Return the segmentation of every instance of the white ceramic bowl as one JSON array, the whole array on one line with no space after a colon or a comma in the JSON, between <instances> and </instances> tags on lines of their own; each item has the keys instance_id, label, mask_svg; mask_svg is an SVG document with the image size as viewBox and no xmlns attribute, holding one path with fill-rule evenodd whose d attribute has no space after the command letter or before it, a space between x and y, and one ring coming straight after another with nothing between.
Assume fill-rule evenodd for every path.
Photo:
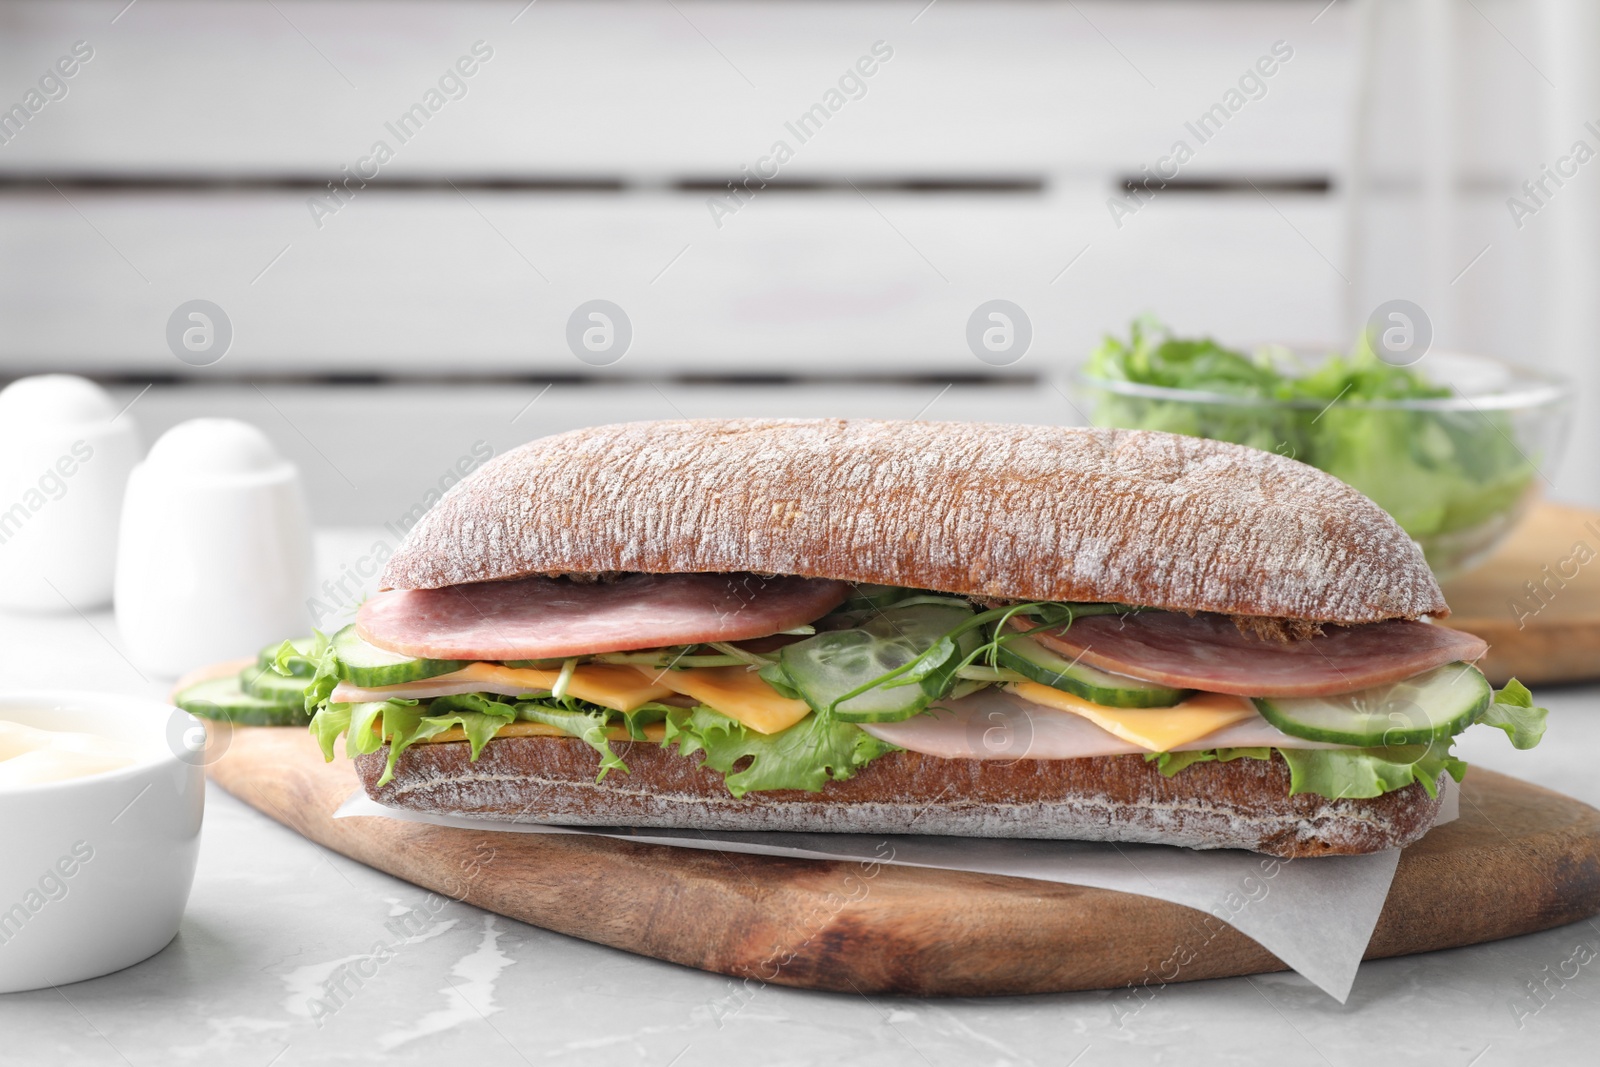
<instances>
[{"instance_id":1,"label":"white ceramic bowl","mask_svg":"<svg viewBox=\"0 0 1600 1067\"><path fill-rule=\"evenodd\" d=\"M59 985L95 977L135 964L158 952L175 936L191 887L199 845L204 796L204 735L201 721L160 701L105 693L24 691L0 693L0 718L38 728L89 733L120 740L132 746L135 763L119 769L53 783L0 787L0 993Z\"/></svg>"}]
</instances>

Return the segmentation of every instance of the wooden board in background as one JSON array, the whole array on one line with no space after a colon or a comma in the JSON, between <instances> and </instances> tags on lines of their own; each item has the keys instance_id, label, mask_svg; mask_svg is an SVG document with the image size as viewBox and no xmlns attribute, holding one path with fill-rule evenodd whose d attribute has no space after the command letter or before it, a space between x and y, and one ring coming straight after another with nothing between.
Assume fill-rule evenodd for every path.
<instances>
[{"instance_id":1,"label":"wooden board in background","mask_svg":"<svg viewBox=\"0 0 1600 1067\"><path fill-rule=\"evenodd\" d=\"M1489 560L1476 569L1444 583L1444 593L1453 613L1444 624L1478 635L1490 643L1490 652L1480 665L1497 686L1513 675L1528 685L1600 680L1600 513L1546 502L1539 504ZM1577 561L1594 556L1586 565Z\"/></svg>"},{"instance_id":2,"label":"wooden board in background","mask_svg":"<svg viewBox=\"0 0 1600 1067\"><path fill-rule=\"evenodd\" d=\"M330 816L358 785L350 760L325 761L304 729L236 727L210 774L224 789L314 841L420 886L550 930L703 970L794 986L847 992L961 996L1034 993L1116 987L1159 973L1176 946L1203 945L1177 981L1284 970L1284 964L1232 927L1211 936L1197 910L1137 895L992 875L882 865L868 878L858 864L730 854L575 835L504 834L373 818L335 820ZM1546 929L1600 913L1600 812L1571 798L1476 768L1465 783L1461 817L1405 851L1366 957L1378 958L1460 946Z\"/></svg>"}]
</instances>

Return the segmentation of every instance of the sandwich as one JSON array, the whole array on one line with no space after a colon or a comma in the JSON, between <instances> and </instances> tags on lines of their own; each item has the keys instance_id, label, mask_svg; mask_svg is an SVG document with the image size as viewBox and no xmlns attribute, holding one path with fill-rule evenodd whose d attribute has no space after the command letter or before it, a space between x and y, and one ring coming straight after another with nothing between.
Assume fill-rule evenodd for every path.
<instances>
[{"instance_id":1,"label":"sandwich","mask_svg":"<svg viewBox=\"0 0 1600 1067\"><path fill-rule=\"evenodd\" d=\"M1405 846L1427 832L1466 765L1450 753L1455 736L1477 723L1502 729L1519 749L1538 742L1546 714L1514 680L1497 692L1475 666L1485 642L1431 622L1449 611L1419 549L1383 510L1337 479L1279 454L1160 432L910 421L730 419L615 424L541 438L492 460L448 492L385 563L381 592L362 603L351 626L313 642L285 643L271 658L278 676L299 676L311 729L330 761L340 738L368 794L381 804L455 816L575 825L1071 839L1247 849L1282 857L1361 854Z\"/></svg>"}]
</instances>

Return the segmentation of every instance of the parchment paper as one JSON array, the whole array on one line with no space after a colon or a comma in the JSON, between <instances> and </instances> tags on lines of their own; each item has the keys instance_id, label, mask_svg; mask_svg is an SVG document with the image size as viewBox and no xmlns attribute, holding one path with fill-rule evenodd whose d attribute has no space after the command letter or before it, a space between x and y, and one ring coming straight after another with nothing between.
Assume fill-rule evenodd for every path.
<instances>
[{"instance_id":1,"label":"parchment paper","mask_svg":"<svg viewBox=\"0 0 1600 1067\"><path fill-rule=\"evenodd\" d=\"M380 805L358 790L335 812L335 818L380 817L478 831L587 834L681 847L808 859L862 861L986 873L1107 889L1156 898L1198 909L1236 928L1341 1003L1346 1000L1398 865L1399 849L1365 856L1281 860L1241 850L1196 850L1160 845L923 836L865 835L567 827L428 814ZM1190 943L1175 945L1171 958L1149 976L1151 987L1180 978L1184 961L1201 952L1218 924L1198 921ZM1435 826L1457 818L1459 800L1455 783L1445 778L1445 802Z\"/></svg>"}]
</instances>

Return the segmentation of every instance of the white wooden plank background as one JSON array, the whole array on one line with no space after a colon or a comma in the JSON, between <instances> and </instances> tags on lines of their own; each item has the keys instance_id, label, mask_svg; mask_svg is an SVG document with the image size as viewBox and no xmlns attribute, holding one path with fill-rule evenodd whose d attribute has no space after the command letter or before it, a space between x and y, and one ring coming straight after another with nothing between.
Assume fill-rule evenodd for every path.
<instances>
[{"instance_id":1,"label":"white wooden plank background","mask_svg":"<svg viewBox=\"0 0 1600 1067\"><path fill-rule=\"evenodd\" d=\"M1180 325L1258 337L1335 338L1341 277L1323 258L1341 255L1337 211L1322 199L1285 198L1280 215L1240 197L1211 204L1176 198L1112 230L1095 190L1076 197L962 199L775 196L752 204L719 232L706 226L699 205L672 198L473 194L471 203L431 194L378 194L354 204L319 233L300 235L271 269L302 209L294 197L74 197L74 205L40 193L9 221L13 241L50 254L9 259L0 294L11 360L68 360L92 370L160 373L180 368L165 346L165 320L179 302L198 297L218 302L234 322L234 348L211 372L267 374L359 369L446 372L464 366L510 373L588 372L565 348L565 319L580 302L599 297L620 303L634 323L635 343L613 372L656 376L681 372L966 374L986 371L965 346L965 319L980 302L999 296L1019 303L1035 322L1035 345L1018 370L1058 366L1139 311L1156 310Z\"/></svg>"},{"instance_id":2,"label":"white wooden plank background","mask_svg":"<svg viewBox=\"0 0 1600 1067\"><path fill-rule=\"evenodd\" d=\"M305 171L332 174L359 155L477 39L489 43L496 55L394 160L394 173L540 172L660 176L712 173L753 160L879 39L896 53L793 164L800 170L988 172L993 168L1092 173L1151 160L1277 39L1289 41L1296 55L1196 166L1317 169L1342 162L1351 85L1348 3L1310 22L1322 4L1309 0L1011 2L992 0L879 0L861 3L774 0L542 0L515 18L524 0L478 3L280 0L276 3L143 0L111 24L125 0L0 5L0 59L15 91L78 38L97 48L63 101L46 109L19 143L4 149L4 166L110 167L200 172Z\"/></svg>"},{"instance_id":3,"label":"white wooden plank background","mask_svg":"<svg viewBox=\"0 0 1600 1067\"><path fill-rule=\"evenodd\" d=\"M1105 206L1117 177L1155 159L1276 40L1291 40L1296 56L1200 155L1188 173L1330 174L1346 153L1350 86L1348 19L1310 3L979 3L945 0L856 4L799 2L611 3L467 4L289 3L186 4L143 0L112 23L115 4L5 5L5 69L32 72L80 37L97 47L62 101L49 105L0 155L0 173L336 177L475 40L489 41L496 53L383 172L393 176L616 176L639 186L619 195L366 190L318 228L301 192L123 192L37 189L0 194L0 221L10 250L0 262L0 367L68 363L103 373L190 373L165 350L165 319L185 299L212 299L234 320L235 348L210 374L481 371L584 372L562 340L566 315L591 297L614 299L634 318L637 341L617 373L969 373L987 371L964 347L964 320L978 303L998 296L1020 303L1036 322L1034 364L1073 360L1105 330L1144 310L1236 337L1336 338L1342 329L1339 205L1335 197L1285 197L1276 208L1249 194L1213 202L1173 195L1117 229ZM764 194L716 227L702 195L670 192L672 181L729 175L763 155L777 136L798 148L783 178L1031 177L1046 184L1042 194L927 196L898 193ZM896 52L812 141L800 146L783 129L879 39Z\"/></svg>"}]
</instances>

